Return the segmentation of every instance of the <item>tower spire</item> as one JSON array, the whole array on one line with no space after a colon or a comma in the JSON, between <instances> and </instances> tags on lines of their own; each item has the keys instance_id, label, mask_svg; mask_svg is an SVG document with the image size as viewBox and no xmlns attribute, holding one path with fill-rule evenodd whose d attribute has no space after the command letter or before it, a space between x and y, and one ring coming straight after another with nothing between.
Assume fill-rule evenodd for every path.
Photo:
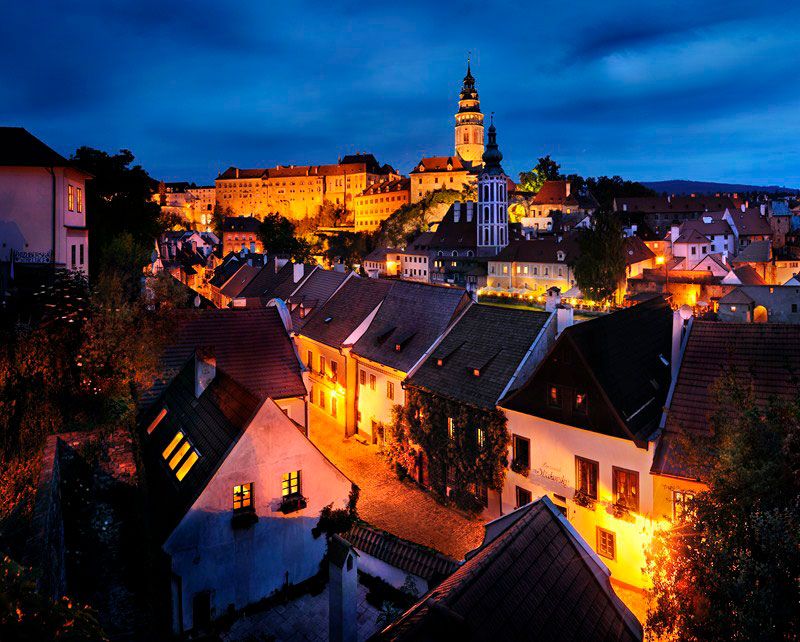
<instances>
[{"instance_id":1,"label":"tower spire","mask_svg":"<svg viewBox=\"0 0 800 642\"><path fill-rule=\"evenodd\" d=\"M475 87L475 79L471 73L471 52L468 52L466 76L465 75L459 97L459 109L455 116L455 152L461 159L470 165L476 166L480 164L484 146L483 115L480 110L480 103L478 93Z\"/></svg>"}]
</instances>

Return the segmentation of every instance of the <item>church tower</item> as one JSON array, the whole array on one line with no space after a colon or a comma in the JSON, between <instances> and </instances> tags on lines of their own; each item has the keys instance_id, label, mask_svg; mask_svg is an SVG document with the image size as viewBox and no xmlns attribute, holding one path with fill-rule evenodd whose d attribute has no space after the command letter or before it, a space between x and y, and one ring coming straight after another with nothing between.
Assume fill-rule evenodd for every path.
<instances>
[{"instance_id":1,"label":"church tower","mask_svg":"<svg viewBox=\"0 0 800 642\"><path fill-rule=\"evenodd\" d=\"M492 121L488 131L488 143L482 156L483 166L479 173L478 180L477 245L477 256L494 256L508 244L508 215L507 200L508 178L505 174L500 164L503 157L498 147L496 139L496 130Z\"/></svg>"},{"instance_id":2,"label":"church tower","mask_svg":"<svg viewBox=\"0 0 800 642\"><path fill-rule=\"evenodd\" d=\"M471 73L469 59L467 73L464 79L459 101L459 109L455 116L455 153L467 164L479 167L484 149L484 136L483 115L480 110L480 104L477 90L475 88L475 80Z\"/></svg>"}]
</instances>

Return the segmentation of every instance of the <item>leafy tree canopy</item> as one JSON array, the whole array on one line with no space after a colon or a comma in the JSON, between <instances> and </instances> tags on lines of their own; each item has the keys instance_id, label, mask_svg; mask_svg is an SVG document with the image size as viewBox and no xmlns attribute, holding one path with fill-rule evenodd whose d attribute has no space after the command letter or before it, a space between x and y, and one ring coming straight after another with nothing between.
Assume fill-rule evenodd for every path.
<instances>
[{"instance_id":1,"label":"leafy tree canopy","mask_svg":"<svg viewBox=\"0 0 800 642\"><path fill-rule=\"evenodd\" d=\"M271 255L277 255L286 256L297 262L305 262L309 260L311 253L311 248L305 240L296 236L294 223L288 219L278 214L268 214L264 218L259 228L258 234L263 244L265 252Z\"/></svg>"},{"instance_id":2,"label":"leafy tree canopy","mask_svg":"<svg viewBox=\"0 0 800 642\"><path fill-rule=\"evenodd\" d=\"M706 464L708 488L693 499L682 519L673 529L658 535L648 567L655 578L648 613L648 626L652 639L702 641L797 639L800 634L800 485L800 420L799 387L791 401L772 400L765 405L757 403L751 388L729 370L719 380L713 392L719 410L711 419L715 435L699 445L697 438L685 440L692 458Z\"/></svg>"},{"instance_id":3,"label":"leafy tree canopy","mask_svg":"<svg viewBox=\"0 0 800 642\"><path fill-rule=\"evenodd\" d=\"M519 182L517 188L522 191L538 193L546 180L558 180L562 178L560 171L560 165L548 156L540 157L537 164L532 170L519 173Z\"/></svg>"},{"instance_id":4,"label":"leafy tree canopy","mask_svg":"<svg viewBox=\"0 0 800 642\"><path fill-rule=\"evenodd\" d=\"M405 247L407 243L420 233L427 230L430 223L441 220L451 204L457 201L463 201L475 198L476 194L474 190L465 185L463 191L449 190L435 190L416 203L404 205L382 222L380 228L376 233L376 247Z\"/></svg>"},{"instance_id":5,"label":"leafy tree canopy","mask_svg":"<svg viewBox=\"0 0 800 642\"><path fill-rule=\"evenodd\" d=\"M620 282L624 280L626 266L624 236L618 217L612 212L601 210L594 216L594 228L579 232L580 254L574 266L575 279L578 287L586 298L597 301L606 300L614 294Z\"/></svg>"}]
</instances>

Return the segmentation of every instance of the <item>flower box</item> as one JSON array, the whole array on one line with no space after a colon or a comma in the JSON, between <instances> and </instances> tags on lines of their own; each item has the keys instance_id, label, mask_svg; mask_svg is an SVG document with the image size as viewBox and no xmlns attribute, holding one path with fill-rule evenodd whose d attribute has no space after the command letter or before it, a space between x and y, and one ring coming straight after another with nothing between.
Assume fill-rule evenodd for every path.
<instances>
[{"instance_id":1,"label":"flower box","mask_svg":"<svg viewBox=\"0 0 800 642\"><path fill-rule=\"evenodd\" d=\"M290 495L283 498L278 509L281 513L287 514L304 509L307 505L307 499L300 495Z\"/></svg>"}]
</instances>

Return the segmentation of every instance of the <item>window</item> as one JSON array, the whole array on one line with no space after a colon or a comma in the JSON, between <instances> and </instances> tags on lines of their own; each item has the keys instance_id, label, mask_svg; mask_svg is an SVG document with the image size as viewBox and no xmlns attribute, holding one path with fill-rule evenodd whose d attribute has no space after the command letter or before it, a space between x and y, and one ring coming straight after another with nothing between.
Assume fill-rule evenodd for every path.
<instances>
[{"instance_id":1,"label":"window","mask_svg":"<svg viewBox=\"0 0 800 642\"><path fill-rule=\"evenodd\" d=\"M319 373L324 376L326 372L326 358L322 355L320 355L319 360Z\"/></svg>"},{"instance_id":2,"label":"window","mask_svg":"<svg viewBox=\"0 0 800 642\"><path fill-rule=\"evenodd\" d=\"M359 382L361 386L366 385L366 371L364 370L360 370L359 373Z\"/></svg>"},{"instance_id":3,"label":"window","mask_svg":"<svg viewBox=\"0 0 800 642\"><path fill-rule=\"evenodd\" d=\"M233 508L234 512L253 511L252 482L233 486Z\"/></svg>"},{"instance_id":4,"label":"window","mask_svg":"<svg viewBox=\"0 0 800 642\"><path fill-rule=\"evenodd\" d=\"M147 434L150 435L155 429L166 415L167 413L167 408L162 408L158 414L147 428Z\"/></svg>"},{"instance_id":5,"label":"window","mask_svg":"<svg viewBox=\"0 0 800 642\"><path fill-rule=\"evenodd\" d=\"M80 213L83 211L83 199L82 190L81 188L77 188L77 212Z\"/></svg>"},{"instance_id":6,"label":"window","mask_svg":"<svg viewBox=\"0 0 800 642\"><path fill-rule=\"evenodd\" d=\"M615 534L612 532L597 526L597 553L605 557L614 560L615 558Z\"/></svg>"},{"instance_id":7,"label":"window","mask_svg":"<svg viewBox=\"0 0 800 642\"><path fill-rule=\"evenodd\" d=\"M394 400L394 383L390 381L387 381L387 398L390 400Z\"/></svg>"},{"instance_id":8,"label":"window","mask_svg":"<svg viewBox=\"0 0 800 642\"><path fill-rule=\"evenodd\" d=\"M518 508L528 504L532 502L532 495L531 491L522 488L516 485L516 508Z\"/></svg>"},{"instance_id":9,"label":"window","mask_svg":"<svg viewBox=\"0 0 800 642\"><path fill-rule=\"evenodd\" d=\"M554 385L550 385L548 393L548 405L552 407L561 407L560 391L558 387Z\"/></svg>"},{"instance_id":10,"label":"window","mask_svg":"<svg viewBox=\"0 0 800 642\"><path fill-rule=\"evenodd\" d=\"M479 449L483 449L485 445L485 429L478 427L476 430L476 438L477 444Z\"/></svg>"},{"instance_id":11,"label":"window","mask_svg":"<svg viewBox=\"0 0 800 642\"><path fill-rule=\"evenodd\" d=\"M582 414L586 414L587 410L587 396L585 392L581 391L576 391L574 399L574 412Z\"/></svg>"},{"instance_id":12,"label":"window","mask_svg":"<svg viewBox=\"0 0 800 642\"><path fill-rule=\"evenodd\" d=\"M635 512L639 511L639 472L613 467L612 472L612 490L615 503L625 507Z\"/></svg>"},{"instance_id":13,"label":"window","mask_svg":"<svg viewBox=\"0 0 800 642\"><path fill-rule=\"evenodd\" d=\"M68 209L70 211L74 211L75 207L75 189L73 185L68 185L67 191Z\"/></svg>"},{"instance_id":14,"label":"window","mask_svg":"<svg viewBox=\"0 0 800 642\"><path fill-rule=\"evenodd\" d=\"M331 374L330 377L335 384L338 380L338 362L331 360L330 365Z\"/></svg>"},{"instance_id":15,"label":"window","mask_svg":"<svg viewBox=\"0 0 800 642\"><path fill-rule=\"evenodd\" d=\"M76 265L76 245L72 244L74 245L71 245L71 266L74 268Z\"/></svg>"},{"instance_id":16,"label":"window","mask_svg":"<svg viewBox=\"0 0 800 642\"><path fill-rule=\"evenodd\" d=\"M448 417L447 420L447 425L448 437L451 441L454 440L455 436L454 427L454 421L452 417Z\"/></svg>"},{"instance_id":17,"label":"window","mask_svg":"<svg viewBox=\"0 0 800 642\"><path fill-rule=\"evenodd\" d=\"M319 406L323 409L325 409L325 394L324 390L320 390L319 393Z\"/></svg>"},{"instance_id":18,"label":"window","mask_svg":"<svg viewBox=\"0 0 800 642\"><path fill-rule=\"evenodd\" d=\"M307 352L307 360L306 365L309 370L313 370L313 353L310 349Z\"/></svg>"},{"instance_id":19,"label":"window","mask_svg":"<svg viewBox=\"0 0 800 642\"><path fill-rule=\"evenodd\" d=\"M175 474L178 480L182 480L199 458L199 454L192 448L182 431L178 431L162 453L162 457L167 462L170 469L174 470L181 464Z\"/></svg>"},{"instance_id":20,"label":"window","mask_svg":"<svg viewBox=\"0 0 800 642\"><path fill-rule=\"evenodd\" d=\"M331 398L330 402L331 412L332 417L336 418L337 416L337 399L336 397L332 395Z\"/></svg>"},{"instance_id":21,"label":"window","mask_svg":"<svg viewBox=\"0 0 800 642\"><path fill-rule=\"evenodd\" d=\"M84 246L84 244L80 244L79 249L79 259L80 265L84 265L85 261Z\"/></svg>"},{"instance_id":22,"label":"window","mask_svg":"<svg viewBox=\"0 0 800 642\"><path fill-rule=\"evenodd\" d=\"M529 468L530 466L530 440L513 434L513 461L517 463L520 467Z\"/></svg>"},{"instance_id":23,"label":"window","mask_svg":"<svg viewBox=\"0 0 800 642\"><path fill-rule=\"evenodd\" d=\"M673 520L677 521L677 520L682 519L685 514L689 511L691 507L690 503L695 497L694 492L689 491L675 490L673 493Z\"/></svg>"},{"instance_id":24,"label":"window","mask_svg":"<svg viewBox=\"0 0 800 642\"><path fill-rule=\"evenodd\" d=\"M294 471L292 472L284 473L282 479L282 496L285 497L301 494L301 471Z\"/></svg>"},{"instance_id":25,"label":"window","mask_svg":"<svg viewBox=\"0 0 800 642\"><path fill-rule=\"evenodd\" d=\"M370 374L370 388L372 391L376 390L376 377L374 374Z\"/></svg>"},{"instance_id":26,"label":"window","mask_svg":"<svg viewBox=\"0 0 800 642\"><path fill-rule=\"evenodd\" d=\"M597 485L599 466L598 462L576 456L576 491L583 494L592 499L597 499Z\"/></svg>"}]
</instances>

